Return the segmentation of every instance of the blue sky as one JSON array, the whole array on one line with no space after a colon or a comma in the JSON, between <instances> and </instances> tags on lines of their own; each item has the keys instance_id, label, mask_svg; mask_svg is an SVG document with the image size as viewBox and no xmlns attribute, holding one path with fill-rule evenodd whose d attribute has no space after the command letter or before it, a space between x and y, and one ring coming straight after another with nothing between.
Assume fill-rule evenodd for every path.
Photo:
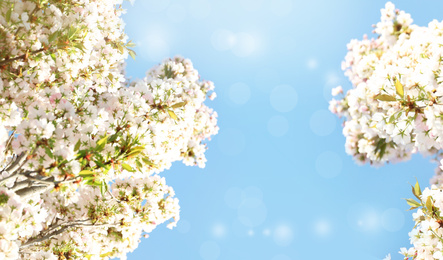
<instances>
[{"instance_id":1,"label":"blue sky","mask_svg":"<svg viewBox=\"0 0 443 260\"><path fill-rule=\"evenodd\" d=\"M417 154L409 162L377 168L357 165L345 152L341 125L342 121L327 111L331 88L341 85L348 90L351 86L340 68L346 52L346 44L353 38L361 39L364 33L373 38L371 25L377 23L385 1L327 0L137 0L133 6L126 4L127 13L124 17L127 35L138 45L134 49L138 55L135 61L128 60L127 74L134 78L143 78L146 70L167 57L181 55L191 59L203 79L214 81L218 98L206 103L218 112L220 132L209 143L207 168L188 167L176 162L171 170L161 173L175 190L181 206L181 219L176 229L170 230L161 225L129 255L127 259L174 260L190 259L215 260L306 260L310 259L373 260L382 259L390 252L394 259L400 259L399 248L409 246L408 233L414 225L407 205L403 199L411 196L409 183L414 183L416 177L423 186L427 185L436 165ZM443 2L435 0L421 1L395 1L396 7L410 13L416 24L425 25L433 19L443 20Z\"/></svg>"}]
</instances>

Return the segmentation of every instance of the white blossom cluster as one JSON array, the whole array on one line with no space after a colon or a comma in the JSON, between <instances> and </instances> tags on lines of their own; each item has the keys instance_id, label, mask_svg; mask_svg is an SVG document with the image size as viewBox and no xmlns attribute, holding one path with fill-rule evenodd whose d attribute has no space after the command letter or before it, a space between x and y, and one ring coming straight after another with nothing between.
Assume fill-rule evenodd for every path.
<instances>
[{"instance_id":1,"label":"white blossom cluster","mask_svg":"<svg viewBox=\"0 0 443 260\"><path fill-rule=\"evenodd\" d=\"M410 199L407 201L413 208L420 207L417 212L413 213L413 218L416 224L413 230L409 233L410 241L413 246L408 249L402 248L399 252L404 255L406 259L415 259L419 260L436 259L443 259L443 216L442 212L443 208L443 190L435 185L430 188L426 188L421 195L416 197L421 201L417 202Z\"/></svg>"},{"instance_id":2,"label":"white blossom cluster","mask_svg":"<svg viewBox=\"0 0 443 260\"><path fill-rule=\"evenodd\" d=\"M182 161L187 165L205 166L205 140L218 133L217 114L203 103L208 98L215 98L213 82L200 80L198 73L189 60L179 57L167 60L147 72L145 78L129 83L124 75L124 61L129 55L134 57L133 46L123 31L121 0L5 0L0 3L0 259L106 259L116 257L124 258L126 254L136 248L142 235L150 232L158 225L173 218L168 227L173 227L179 218L179 207L173 191L158 174L171 166L174 161Z\"/></svg>"},{"instance_id":3,"label":"white blossom cluster","mask_svg":"<svg viewBox=\"0 0 443 260\"><path fill-rule=\"evenodd\" d=\"M419 152L425 155L433 155L442 165L443 128L443 22L433 21L423 28L413 24L410 15L396 9L389 1L381 12L381 21L375 25L375 32L380 36L376 39L369 39L365 36L362 41L354 40L348 44L348 53L342 65L353 86L346 94L340 86L332 90L333 97L344 94L343 99L333 99L330 103L330 111L345 119L343 132L346 138L346 151L360 163L382 164L386 162L394 162L409 159L411 154ZM416 225L409 235L412 246L408 249L402 248L400 252L407 259L418 259L422 260L443 259L443 192L441 188L443 183L443 169L441 165L436 171L436 175L431 181L434 185L422 191L417 183L412 189L416 199L406 199L412 209L419 209L413 215ZM392 259L389 254L385 259Z\"/></svg>"},{"instance_id":4,"label":"white blossom cluster","mask_svg":"<svg viewBox=\"0 0 443 260\"><path fill-rule=\"evenodd\" d=\"M330 110L335 113L345 118L343 133L346 137L346 151L353 156L359 162L368 162L378 164L385 162L392 162L409 159L412 153L419 152L426 154L436 154L443 146L443 122L440 117L443 107L442 99L443 89L442 57L443 49L443 23L434 20L426 27L421 27L413 24L409 14L396 10L393 4L388 2L382 12L381 21L375 27L375 32L379 33L379 38L370 40L365 37L362 41L353 40L348 46L349 51L342 66L346 74L353 84L353 88L346 93L343 99L338 100L334 99L330 102Z\"/></svg>"}]
</instances>

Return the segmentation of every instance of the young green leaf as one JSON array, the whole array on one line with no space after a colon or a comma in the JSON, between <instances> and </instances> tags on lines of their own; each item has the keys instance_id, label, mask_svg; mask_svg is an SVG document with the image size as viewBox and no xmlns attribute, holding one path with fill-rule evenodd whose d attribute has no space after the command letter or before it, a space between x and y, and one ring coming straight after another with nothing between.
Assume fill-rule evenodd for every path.
<instances>
[{"instance_id":1,"label":"young green leaf","mask_svg":"<svg viewBox=\"0 0 443 260\"><path fill-rule=\"evenodd\" d=\"M175 120L179 119L178 118L174 112L170 110L168 110L168 113L171 118Z\"/></svg>"},{"instance_id":2,"label":"young green leaf","mask_svg":"<svg viewBox=\"0 0 443 260\"><path fill-rule=\"evenodd\" d=\"M100 185L100 190L103 197L105 193L106 192L108 191L108 186L105 180L103 180Z\"/></svg>"},{"instance_id":3,"label":"young green leaf","mask_svg":"<svg viewBox=\"0 0 443 260\"><path fill-rule=\"evenodd\" d=\"M50 35L49 34L48 41L50 43L51 43L58 37L60 32L58 31L56 31Z\"/></svg>"},{"instance_id":4,"label":"young green leaf","mask_svg":"<svg viewBox=\"0 0 443 260\"><path fill-rule=\"evenodd\" d=\"M6 22L9 23L11 19L12 9L13 11L13 4L10 9L7 11L6 15L5 19L6 17Z\"/></svg>"},{"instance_id":5,"label":"young green leaf","mask_svg":"<svg viewBox=\"0 0 443 260\"><path fill-rule=\"evenodd\" d=\"M126 47L131 48L136 46L136 44L131 41L129 41L126 45Z\"/></svg>"},{"instance_id":6,"label":"young green leaf","mask_svg":"<svg viewBox=\"0 0 443 260\"><path fill-rule=\"evenodd\" d=\"M81 145L81 141L79 139L74 148L74 150L76 153L79 149Z\"/></svg>"},{"instance_id":7,"label":"young green leaf","mask_svg":"<svg viewBox=\"0 0 443 260\"><path fill-rule=\"evenodd\" d=\"M420 207L421 205L421 204L413 199L406 199L408 205L410 205L412 207Z\"/></svg>"},{"instance_id":8,"label":"young green leaf","mask_svg":"<svg viewBox=\"0 0 443 260\"><path fill-rule=\"evenodd\" d=\"M375 99L382 101L395 101L398 100L394 97L390 95L384 94L379 94L375 96Z\"/></svg>"},{"instance_id":9,"label":"young green leaf","mask_svg":"<svg viewBox=\"0 0 443 260\"><path fill-rule=\"evenodd\" d=\"M88 170L84 170L80 172L79 175L79 176L84 177L91 176L95 174L93 171Z\"/></svg>"},{"instance_id":10,"label":"young green leaf","mask_svg":"<svg viewBox=\"0 0 443 260\"><path fill-rule=\"evenodd\" d=\"M108 139L108 135L107 135L101 139L97 142L97 145L101 145L106 144Z\"/></svg>"},{"instance_id":11,"label":"young green leaf","mask_svg":"<svg viewBox=\"0 0 443 260\"><path fill-rule=\"evenodd\" d=\"M431 211L432 211L433 203L431 198L430 195L427 199L426 204L426 208Z\"/></svg>"},{"instance_id":12,"label":"young green leaf","mask_svg":"<svg viewBox=\"0 0 443 260\"><path fill-rule=\"evenodd\" d=\"M418 181L417 181L414 187L414 194L419 197L420 196L422 195L421 189L419 184Z\"/></svg>"},{"instance_id":13,"label":"young green leaf","mask_svg":"<svg viewBox=\"0 0 443 260\"><path fill-rule=\"evenodd\" d=\"M400 97L404 98L404 87L401 82L397 79L395 79L395 84L396 92Z\"/></svg>"},{"instance_id":14,"label":"young green leaf","mask_svg":"<svg viewBox=\"0 0 443 260\"><path fill-rule=\"evenodd\" d=\"M186 102L181 102L177 103L171 106L171 107L175 109L175 108L179 108L184 106L188 103Z\"/></svg>"},{"instance_id":15,"label":"young green leaf","mask_svg":"<svg viewBox=\"0 0 443 260\"><path fill-rule=\"evenodd\" d=\"M134 172L135 170L129 165L125 163L122 163L122 165L123 169L124 169L130 172Z\"/></svg>"},{"instance_id":16,"label":"young green leaf","mask_svg":"<svg viewBox=\"0 0 443 260\"><path fill-rule=\"evenodd\" d=\"M135 60L136 54L136 52L130 49L128 49L128 53L132 58L133 59Z\"/></svg>"}]
</instances>

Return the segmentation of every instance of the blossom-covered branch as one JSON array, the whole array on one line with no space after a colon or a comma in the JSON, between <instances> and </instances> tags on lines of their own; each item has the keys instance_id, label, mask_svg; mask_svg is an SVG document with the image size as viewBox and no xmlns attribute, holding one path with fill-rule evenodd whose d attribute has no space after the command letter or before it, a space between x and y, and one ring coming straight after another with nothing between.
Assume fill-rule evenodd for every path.
<instances>
[{"instance_id":1,"label":"blossom-covered branch","mask_svg":"<svg viewBox=\"0 0 443 260\"><path fill-rule=\"evenodd\" d=\"M138 246L140 235L150 233L157 225L172 219L171 228L179 220L179 207L173 191L158 174L171 166L174 161L182 161L187 165L205 166L205 141L217 133L217 114L203 103L207 97L215 97L213 82L202 81L190 61L180 57L169 59L148 71L144 79L130 82L124 76L124 59L135 54L130 48L134 46L123 32L121 0L75 0L63 1L41 0L8 0L0 2L0 240L0 259L46 259L69 258L105 259L113 257L123 257Z\"/></svg>"}]
</instances>

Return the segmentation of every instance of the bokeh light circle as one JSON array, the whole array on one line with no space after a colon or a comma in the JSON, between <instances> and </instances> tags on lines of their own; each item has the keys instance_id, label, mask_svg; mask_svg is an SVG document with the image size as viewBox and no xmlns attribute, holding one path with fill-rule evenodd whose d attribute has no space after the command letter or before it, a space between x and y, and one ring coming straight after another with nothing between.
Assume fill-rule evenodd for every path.
<instances>
[{"instance_id":1,"label":"bokeh light circle","mask_svg":"<svg viewBox=\"0 0 443 260\"><path fill-rule=\"evenodd\" d=\"M163 11L169 6L170 2L169 0L164 0L160 1L156 0L142 0L144 1L140 1L140 3L143 7L143 8L149 12L154 13L162 12Z\"/></svg>"},{"instance_id":2,"label":"bokeh light circle","mask_svg":"<svg viewBox=\"0 0 443 260\"><path fill-rule=\"evenodd\" d=\"M216 242L212 241L205 241L200 247L200 248L199 252L202 259L207 260L215 260L219 258L220 254L220 248L218 244Z\"/></svg>"},{"instance_id":3,"label":"bokeh light circle","mask_svg":"<svg viewBox=\"0 0 443 260\"><path fill-rule=\"evenodd\" d=\"M141 44L142 50L141 55L145 57L149 60L155 62L160 62L169 56L170 56L170 39L169 34L167 29L157 25L152 25L146 33L144 38Z\"/></svg>"},{"instance_id":4,"label":"bokeh light circle","mask_svg":"<svg viewBox=\"0 0 443 260\"><path fill-rule=\"evenodd\" d=\"M286 117L278 115L279 116L274 116L269 119L267 126L267 128L269 132L272 136L280 137L285 135L288 132L289 128L289 123Z\"/></svg>"},{"instance_id":5,"label":"bokeh light circle","mask_svg":"<svg viewBox=\"0 0 443 260\"><path fill-rule=\"evenodd\" d=\"M378 212L371 206L359 203L350 207L348 211L348 221L350 226L356 231L369 233L374 232L378 230L380 226L380 217Z\"/></svg>"},{"instance_id":6,"label":"bokeh light circle","mask_svg":"<svg viewBox=\"0 0 443 260\"><path fill-rule=\"evenodd\" d=\"M243 200L248 199L255 199L262 200L263 198L263 192L260 188L253 186L249 186L249 187L244 188L241 194Z\"/></svg>"},{"instance_id":7,"label":"bokeh light circle","mask_svg":"<svg viewBox=\"0 0 443 260\"><path fill-rule=\"evenodd\" d=\"M273 233L273 239L276 244L283 247L287 246L291 244L294 238L293 230L292 229L289 225L283 224L276 227Z\"/></svg>"},{"instance_id":8,"label":"bokeh light circle","mask_svg":"<svg viewBox=\"0 0 443 260\"><path fill-rule=\"evenodd\" d=\"M243 190L237 187L233 187L226 191L224 199L225 199L225 202L228 206L229 207L233 209L237 209L241 204L243 200L242 196Z\"/></svg>"},{"instance_id":9,"label":"bokeh light circle","mask_svg":"<svg viewBox=\"0 0 443 260\"><path fill-rule=\"evenodd\" d=\"M221 238L225 237L227 233L227 229L225 225L221 223L217 223L212 226L212 235L217 238Z\"/></svg>"},{"instance_id":10,"label":"bokeh light circle","mask_svg":"<svg viewBox=\"0 0 443 260\"><path fill-rule=\"evenodd\" d=\"M247 11L256 11L260 9L261 8L264 1L265 0L240 0L240 5Z\"/></svg>"},{"instance_id":11,"label":"bokeh light circle","mask_svg":"<svg viewBox=\"0 0 443 260\"><path fill-rule=\"evenodd\" d=\"M291 258L283 254L280 254L275 256L271 259L274 260L291 260Z\"/></svg>"},{"instance_id":12,"label":"bokeh light circle","mask_svg":"<svg viewBox=\"0 0 443 260\"><path fill-rule=\"evenodd\" d=\"M191 0L190 3L190 13L192 17L198 20L201 20L206 18L210 15L211 11L211 5L209 1L207 0Z\"/></svg>"},{"instance_id":13,"label":"bokeh light circle","mask_svg":"<svg viewBox=\"0 0 443 260\"><path fill-rule=\"evenodd\" d=\"M389 209L384 211L381 217L381 219L382 225L384 229L390 232L396 232L400 230L401 230L404 225L405 221L405 217L403 212L400 210L396 208L391 208Z\"/></svg>"},{"instance_id":14,"label":"bokeh light circle","mask_svg":"<svg viewBox=\"0 0 443 260\"><path fill-rule=\"evenodd\" d=\"M341 173L343 164L342 159L337 153L330 151L325 151L320 154L317 158L315 166L316 168L317 173L321 176L328 179L333 178L337 176Z\"/></svg>"},{"instance_id":15,"label":"bokeh light circle","mask_svg":"<svg viewBox=\"0 0 443 260\"><path fill-rule=\"evenodd\" d=\"M232 49L235 45L237 41L236 35L230 31L225 29L221 29L213 32L211 37L211 41L212 45L216 50L220 51L224 51Z\"/></svg>"},{"instance_id":16,"label":"bokeh light circle","mask_svg":"<svg viewBox=\"0 0 443 260\"><path fill-rule=\"evenodd\" d=\"M307 64L307 68L312 70L317 68L318 67L318 63L317 59L313 58L312 58L308 60L306 66Z\"/></svg>"},{"instance_id":17,"label":"bokeh light circle","mask_svg":"<svg viewBox=\"0 0 443 260\"><path fill-rule=\"evenodd\" d=\"M310 122L310 127L311 129L316 135L321 136L326 136L330 134L334 131L336 124L336 120L335 116L329 111L324 109L316 111L311 117Z\"/></svg>"},{"instance_id":18,"label":"bokeh light circle","mask_svg":"<svg viewBox=\"0 0 443 260\"><path fill-rule=\"evenodd\" d=\"M270 8L271 12L277 16L285 16L289 15L292 11L292 9L293 5L292 0L271 0L271 4Z\"/></svg>"},{"instance_id":19,"label":"bokeh light circle","mask_svg":"<svg viewBox=\"0 0 443 260\"><path fill-rule=\"evenodd\" d=\"M321 219L323 220L317 220L314 225L314 230L317 235L321 237L326 237L330 235L332 229L331 227L331 223L327 220Z\"/></svg>"},{"instance_id":20,"label":"bokeh light circle","mask_svg":"<svg viewBox=\"0 0 443 260\"><path fill-rule=\"evenodd\" d=\"M280 78L279 74L275 69L271 68L263 68L258 70L255 77L255 83L254 87L258 88L262 92L267 94L271 92L272 89L275 85L280 83Z\"/></svg>"},{"instance_id":21,"label":"bokeh light circle","mask_svg":"<svg viewBox=\"0 0 443 260\"><path fill-rule=\"evenodd\" d=\"M258 44L255 38L251 35L247 33L242 32L237 34L236 35L236 44L233 46L232 51L236 56L241 57L245 57L249 56L255 52L258 46L256 45Z\"/></svg>"},{"instance_id":22,"label":"bokeh light circle","mask_svg":"<svg viewBox=\"0 0 443 260\"><path fill-rule=\"evenodd\" d=\"M238 220L244 225L248 227L255 227L260 225L266 220L267 214L267 209L266 207L261 200L253 198L249 198L244 200L238 209Z\"/></svg>"},{"instance_id":23,"label":"bokeh light circle","mask_svg":"<svg viewBox=\"0 0 443 260\"><path fill-rule=\"evenodd\" d=\"M178 231L179 232L184 234L188 233L191 229L191 225L189 221L183 219L179 219L181 220L177 223L177 227L176 228Z\"/></svg>"},{"instance_id":24,"label":"bokeh light circle","mask_svg":"<svg viewBox=\"0 0 443 260\"><path fill-rule=\"evenodd\" d=\"M270 95L270 101L271 105L276 111L281 112L288 112L292 111L295 107L297 103L298 99L298 96L296 91L292 86L288 85L281 85L274 87Z\"/></svg>"},{"instance_id":25,"label":"bokeh light circle","mask_svg":"<svg viewBox=\"0 0 443 260\"><path fill-rule=\"evenodd\" d=\"M250 87L243 83L239 82L230 86L229 91L229 97L232 102L239 105L242 105L248 102L249 98L250 100L251 92Z\"/></svg>"},{"instance_id":26,"label":"bokeh light circle","mask_svg":"<svg viewBox=\"0 0 443 260\"><path fill-rule=\"evenodd\" d=\"M246 143L244 134L240 131L236 129L228 128L227 129L221 130L219 134L218 135L218 146L221 151L227 155L234 156L239 154L244 150L245 146Z\"/></svg>"},{"instance_id":27,"label":"bokeh light circle","mask_svg":"<svg viewBox=\"0 0 443 260\"><path fill-rule=\"evenodd\" d=\"M185 20L187 13L186 15L186 11L185 7L179 4L174 4L170 6L169 7L167 11L167 16L170 21L177 23L179 23ZM159 2L161 2L160 0Z\"/></svg>"}]
</instances>

